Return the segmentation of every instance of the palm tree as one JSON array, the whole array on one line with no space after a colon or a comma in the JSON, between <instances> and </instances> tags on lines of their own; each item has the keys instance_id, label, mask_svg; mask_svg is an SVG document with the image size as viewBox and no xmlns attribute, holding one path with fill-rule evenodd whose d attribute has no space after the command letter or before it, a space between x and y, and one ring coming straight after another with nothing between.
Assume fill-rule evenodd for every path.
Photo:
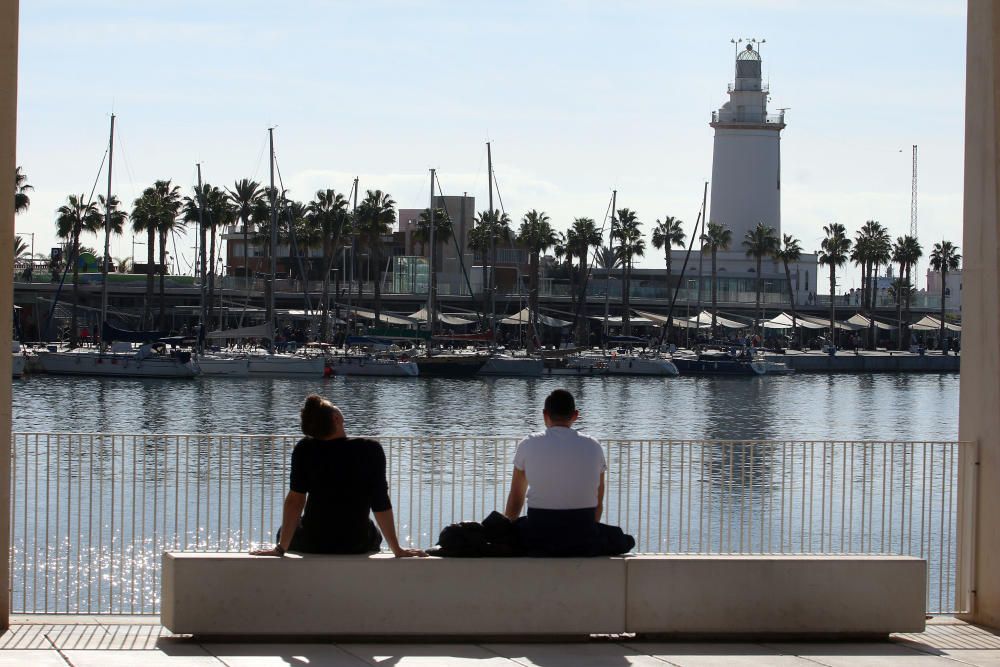
<instances>
[{"instance_id":1,"label":"palm tree","mask_svg":"<svg viewBox=\"0 0 1000 667\"><path fill-rule=\"evenodd\" d=\"M782 262L787 282L790 300L790 306L792 313L792 326L793 334L797 326L797 316L795 302L795 296L792 284L789 265L800 261L802 251L800 243L796 238L788 234L783 234L783 245L777 246L772 254L775 259ZM801 343L801 330L800 333L800 345Z\"/></svg>"},{"instance_id":2,"label":"palm tree","mask_svg":"<svg viewBox=\"0 0 1000 667\"><path fill-rule=\"evenodd\" d=\"M21 258L25 254L31 249L28 244L21 235L15 235L14 238L13 249L15 262Z\"/></svg>"},{"instance_id":3,"label":"palm tree","mask_svg":"<svg viewBox=\"0 0 1000 667\"><path fill-rule=\"evenodd\" d=\"M22 166L17 166L15 172L15 193L14 197L15 215L27 210L30 205L30 199L27 192L33 190L33 186L27 183L27 177L22 171Z\"/></svg>"},{"instance_id":4,"label":"palm tree","mask_svg":"<svg viewBox=\"0 0 1000 667\"><path fill-rule=\"evenodd\" d=\"M717 252L726 250L730 247L732 236L731 230L723 224L709 222L701 239L703 254L706 249L711 253L711 287L712 310L711 335L714 339L716 333L717 313L717 290L718 286L717 273Z\"/></svg>"},{"instance_id":5,"label":"palm tree","mask_svg":"<svg viewBox=\"0 0 1000 667\"><path fill-rule=\"evenodd\" d=\"M388 193L384 193L380 190L367 190L365 198L359 206L355 215L356 232L363 245L368 248L371 255L369 266L374 265L376 274L374 286L375 308L375 322L377 327L380 321L381 301L381 281L379 277L381 266L382 236L390 233L396 218L395 202Z\"/></svg>"},{"instance_id":6,"label":"palm tree","mask_svg":"<svg viewBox=\"0 0 1000 667\"><path fill-rule=\"evenodd\" d=\"M240 222L243 230L244 243L243 247L244 267L244 278L250 278L250 224L255 208L264 195L264 189L258 182L247 179L242 179L235 182L232 189L227 189L227 194L233 207L232 212Z\"/></svg>"},{"instance_id":7,"label":"palm tree","mask_svg":"<svg viewBox=\"0 0 1000 667\"><path fill-rule=\"evenodd\" d=\"M154 291L155 253L156 233L158 225L158 208L156 191L154 187L148 187L143 192L141 196L134 201L131 217L133 233L146 234L147 259L146 266L146 293L143 311L143 326L152 326L151 313Z\"/></svg>"},{"instance_id":8,"label":"palm tree","mask_svg":"<svg viewBox=\"0 0 1000 667\"><path fill-rule=\"evenodd\" d=\"M577 257L579 278L577 303L582 304L586 301L586 286L588 271L588 258L591 248L600 246L603 237L592 218L582 217L574 220L566 235L566 239L569 252ZM575 311L576 321L576 337L578 344L583 344L587 336L586 318L579 316L579 308Z\"/></svg>"},{"instance_id":9,"label":"palm tree","mask_svg":"<svg viewBox=\"0 0 1000 667\"><path fill-rule=\"evenodd\" d=\"M531 315L529 343L529 352L534 351L538 332L537 326L540 271L540 255L543 251L556 245L558 238L555 231L551 226L549 217L545 213L532 209L522 219L517 240L527 248L529 253L529 275L530 279L529 308Z\"/></svg>"},{"instance_id":10,"label":"palm tree","mask_svg":"<svg viewBox=\"0 0 1000 667\"><path fill-rule=\"evenodd\" d=\"M657 220L651 236L651 242L654 248L664 250L666 270L666 281L669 290L671 281L672 269L672 261L671 252L674 247L683 248L686 237L686 233L682 229L683 222L671 216L665 216L663 221Z\"/></svg>"},{"instance_id":11,"label":"palm tree","mask_svg":"<svg viewBox=\"0 0 1000 667\"><path fill-rule=\"evenodd\" d=\"M922 248L916 237L908 236L898 237L892 248L891 260L899 264L899 277L903 286L912 286L911 277L912 268L922 255ZM904 350L909 340L909 331L910 309L912 290L908 289L899 289L895 294L897 305L898 337L898 346L900 350ZM903 304L906 308L905 319L903 313Z\"/></svg>"},{"instance_id":12,"label":"palm tree","mask_svg":"<svg viewBox=\"0 0 1000 667\"><path fill-rule=\"evenodd\" d=\"M111 195L110 206L104 195L98 195L98 211L102 224L102 228L106 226L112 235L122 235L128 217L128 213L120 208L120 202L117 196ZM109 252L107 256L102 253L101 269L103 280L107 282L107 276L111 265L112 259ZM103 328L103 321L101 325Z\"/></svg>"},{"instance_id":13,"label":"palm tree","mask_svg":"<svg viewBox=\"0 0 1000 667\"><path fill-rule=\"evenodd\" d=\"M167 243L171 234L176 230L184 228L184 223L180 215L182 203L180 192L180 186L172 185L171 180L157 180L153 187L155 193L156 211L156 229L158 234L160 275L159 282L159 329L166 329L166 315L165 282L167 271Z\"/></svg>"},{"instance_id":14,"label":"palm tree","mask_svg":"<svg viewBox=\"0 0 1000 667\"><path fill-rule=\"evenodd\" d=\"M888 263L891 259L891 239L885 227L875 220L868 220L857 233L850 256L851 261L861 268L861 289L860 310L862 314L869 315L873 312L877 303L874 279L880 265ZM875 328L873 319L869 327L870 347L874 348L875 340Z\"/></svg>"},{"instance_id":15,"label":"palm tree","mask_svg":"<svg viewBox=\"0 0 1000 667\"><path fill-rule=\"evenodd\" d=\"M323 276L322 299L322 318L320 328L320 341L326 341L328 332L330 276L337 253L340 237L350 228L350 214L348 210L348 201L346 197L330 188L316 191L315 197L308 205L307 220L311 226L319 232L321 240Z\"/></svg>"},{"instance_id":16,"label":"palm tree","mask_svg":"<svg viewBox=\"0 0 1000 667\"><path fill-rule=\"evenodd\" d=\"M78 317L77 306L79 302L79 286L78 282L79 266L78 258L80 250L80 237L83 232L96 233L101 227L102 221L96 205L91 202L84 203L84 195L68 195L67 203L57 209L57 236L69 242L70 249L68 261L72 263L73 271L72 281L73 289L73 302L70 337L71 344L75 345L77 341Z\"/></svg>"},{"instance_id":17,"label":"palm tree","mask_svg":"<svg viewBox=\"0 0 1000 667\"><path fill-rule=\"evenodd\" d=\"M125 258L115 258L114 263L115 261L116 272L123 274L126 274L131 272L133 265L133 258L129 257Z\"/></svg>"},{"instance_id":18,"label":"palm tree","mask_svg":"<svg viewBox=\"0 0 1000 667\"><path fill-rule=\"evenodd\" d=\"M641 224L635 212L627 208L618 210L617 224L612 233L612 237L619 242L616 250L622 259L624 274L623 279L622 310L623 335L631 335L630 312L630 287L634 256L643 257L645 250L645 243L640 229Z\"/></svg>"},{"instance_id":19,"label":"palm tree","mask_svg":"<svg viewBox=\"0 0 1000 667\"><path fill-rule=\"evenodd\" d=\"M762 273L762 261L765 256L772 257L779 248L779 241L775 234L775 229L760 222L753 229L747 232L742 243L747 257L753 257L755 261L755 316L758 321L755 331L760 334L762 330L763 318L761 309Z\"/></svg>"},{"instance_id":20,"label":"palm tree","mask_svg":"<svg viewBox=\"0 0 1000 667\"><path fill-rule=\"evenodd\" d=\"M482 257L484 301L488 301L491 317L495 314L495 274L497 247L500 243L509 243L512 237L511 222L510 216L498 209L481 211L474 219L474 226L469 235L469 245L472 250L480 253Z\"/></svg>"},{"instance_id":21,"label":"palm tree","mask_svg":"<svg viewBox=\"0 0 1000 667\"><path fill-rule=\"evenodd\" d=\"M434 262L429 271L429 290L432 312L437 313L436 301L437 287L437 270L441 263L442 254L438 249L452 239L453 230L450 218L444 209L438 208L433 209L433 228L434 246L428 253L428 246L431 241L432 229L430 208L425 208L419 215L414 233L414 237L421 245L422 254L428 254L434 258ZM433 330L435 323L429 322L429 326Z\"/></svg>"},{"instance_id":22,"label":"palm tree","mask_svg":"<svg viewBox=\"0 0 1000 667\"><path fill-rule=\"evenodd\" d=\"M836 339L835 305L836 283L836 269L845 264L848 259L851 246L851 240L847 238L844 226L839 223L831 223L823 227L826 237L822 240L819 260L819 264L829 266L830 274L830 322L831 341L834 346Z\"/></svg>"},{"instance_id":23,"label":"palm tree","mask_svg":"<svg viewBox=\"0 0 1000 667\"><path fill-rule=\"evenodd\" d=\"M930 256L930 262L933 269L941 273L941 305L940 318L939 349L944 350L945 333L946 329L945 324L946 289L947 272L960 269L961 256L958 252L959 247L946 240L943 240L939 243L935 243Z\"/></svg>"}]
</instances>

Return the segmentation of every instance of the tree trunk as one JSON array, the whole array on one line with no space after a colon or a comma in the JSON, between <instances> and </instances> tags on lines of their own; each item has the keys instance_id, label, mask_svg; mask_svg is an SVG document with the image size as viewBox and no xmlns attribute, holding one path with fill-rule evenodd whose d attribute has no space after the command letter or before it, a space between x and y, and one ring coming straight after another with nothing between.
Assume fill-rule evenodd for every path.
<instances>
[{"instance_id":1,"label":"tree trunk","mask_svg":"<svg viewBox=\"0 0 1000 667\"><path fill-rule=\"evenodd\" d=\"M319 338L321 342L327 342L328 327L329 303L330 273L334 259L330 238L323 238L323 252L322 265L324 269L322 284L322 297L321 320Z\"/></svg>"},{"instance_id":2,"label":"tree trunk","mask_svg":"<svg viewBox=\"0 0 1000 667\"><path fill-rule=\"evenodd\" d=\"M942 265L940 270L942 283L941 288L940 329L938 346L941 351L945 351L945 334L946 330L945 323L945 305L947 268L943 260Z\"/></svg>"},{"instance_id":3,"label":"tree trunk","mask_svg":"<svg viewBox=\"0 0 1000 667\"><path fill-rule=\"evenodd\" d=\"M215 261L216 243L216 230L214 226L210 229L210 254L208 270L208 290L207 321L206 326L210 328L210 324L213 316L214 310L213 306L214 300L215 277L216 259Z\"/></svg>"},{"instance_id":4,"label":"tree trunk","mask_svg":"<svg viewBox=\"0 0 1000 667\"><path fill-rule=\"evenodd\" d=\"M783 261L784 268L788 285L790 300L790 308L792 312L792 335L794 336L798 328L797 323L797 316L795 302L795 295L793 290L790 272L790 268L787 261ZM799 339L800 348L802 345L802 333L799 329Z\"/></svg>"},{"instance_id":5,"label":"tree trunk","mask_svg":"<svg viewBox=\"0 0 1000 667\"><path fill-rule=\"evenodd\" d=\"M70 337L70 343L72 347L76 347L78 340L78 315L79 293L78 277L79 259L79 243L80 231L78 227L74 227L73 233L72 252L69 259L72 263L73 271L72 282L73 290L71 326Z\"/></svg>"},{"instance_id":6,"label":"tree trunk","mask_svg":"<svg viewBox=\"0 0 1000 667\"><path fill-rule=\"evenodd\" d=\"M163 231L160 235L159 242L159 262L160 266L159 289L159 303L158 307L159 319L159 329L162 331L167 331L166 320L165 295L166 260L167 244L167 232Z\"/></svg>"},{"instance_id":7,"label":"tree trunk","mask_svg":"<svg viewBox=\"0 0 1000 667\"><path fill-rule=\"evenodd\" d=\"M153 329L152 312L152 305L154 298L154 274L156 262L155 258L156 234L156 229L151 224L147 231L147 274L146 301L144 305L143 326Z\"/></svg>"},{"instance_id":8,"label":"tree trunk","mask_svg":"<svg viewBox=\"0 0 1000 667\"><path fill-rule=\"evenodd\" d=\"M529 257L530 288L529 295L529 332L528 349L529 353L534 352L536 348L535 343L537 336L537 326L536 322L538 302L539 262L538 251L532 250Z\"/></svg>"},{"instance_id":9,"label":"tree trunk","mask_svg":"<svg viewBox=\"0 0 1000 667\"><path fill-rule=\"evenodd\" d=\"M836 347L835 304L836 270L835 264L831 263L830 266L830 326L831 344Z\"/></svg>"},{"instance_id":10,"label":"tree trunk","mask_svg":"<svg viewBox=\"0 0 1000 667\"><path fill-rule=\"evenodd\" d=\"M906 335L905 344L907 350L909 348L910 340L911 299L910 292L910 280L912 269L911 265L907 263L906 272L905 307L905 319L904 317Z\"/></svg>"},{"instance_id":11,"label":"tree trunk","mask_svg":"<svg viewBox=\"0 0 1000 667\"><path fill-rule=\"evenodd\" d=\"M370 261L375 264L374 289L375 308L374 310L376 327L380 327L381 293L381 281L379 280L380 266L380 252L377 244L372 244ZM433 278L433 267L431 267L432 276Z\"/></svg>"},{"instance_id":12,"label":"tree trunk","mask_svg":"<svg viewBox=\"0 0 1000 667\"><path fill-rule=\"evenodd\" d=\"M712 307L711 330L711 337L714 339L716 335L717 317L717 249L713 247L711 252L712 270L712 284L711 289ZM699 314L699 325L700 323L700 312Z\"/></svg>"},{"instance_id":13,"label":"tree trunk","mask_svg":"<svg viewBox=\"0 0 1000 667\"><path fill-rule=\"evenodd\" d=\"M667 293L673 303L672 295L674 290L671 285L672 268L671 247L668 240L665 252L666 278ZM672 308L668 313L668 319L664 326L666 327L665 335L673 339L672 320Z\"/></svg>"},{"instance_id":14,"label":"tree trunk","mask_svg":"<svg viewBox=\"0 0 1000 667\"><path fill-rule=\"evenodd\" d=\"M761 301L762 279L761 275L762 263L762 256L756 256L756 279L755 283L756 291L756 303L755 320L758 322L755 328L755 332L762 337L762 330L763 320L761 308Z\"/></svg>"},{"instance_id":15,"label":"tree trunk","mask_svg":"<svg viewBox=\"0 0 1000 667\"><path fill-rule=\"evenodd\" d=\"M583 304L579 309L580 314L577 320L576 333L577 344L580 346L585 346L589 343L587 315L584 307L586 303L587 263L587 253L586 250L580 255L579 267L581 278L578 288L579 290L578 303Z\"/></svg>"},{"instance_id":16,"label":"tree trunk","mask_svg":"<svg viewBox=\"0 0 1000 667\"><path fill-rule=\"evenodd\" d=\"M622 315L622 334L626 336L631 335L630 306L631 261L632 257L629 253L625 258L624 263L624 278L623 283L622 306L623 310Z\"/></svg>"}]
</instances>

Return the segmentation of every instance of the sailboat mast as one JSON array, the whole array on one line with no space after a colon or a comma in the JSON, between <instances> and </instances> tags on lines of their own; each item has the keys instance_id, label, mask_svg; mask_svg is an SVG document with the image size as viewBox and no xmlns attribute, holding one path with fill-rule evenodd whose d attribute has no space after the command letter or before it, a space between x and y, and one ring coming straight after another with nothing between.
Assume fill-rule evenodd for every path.
<instances>
[{"instance_id":1,"label":"sailboat mast","mask_svg":"<svg viewBox=\"0 0 1000 667\"><path fill-rule=\"evenodd\" d=\"M429 245L430 249L429 258L428 308L427 306L429 333L433 336L436 320L436 305L435 256L435 231L434 208L434 187L435 169L431 168L430 173L429 225Z\"/></svg>"},{"instance_id":2,"label":"sailboat mast","mask_svg":"<svg viewBox=\"0 0 1000 667\"><path fill-rule=\"evenodd\" d=\"M104 254L102 262L102 274L101 325L100 339L102 348L107 347L104 335L104 328L106 323L108 307L108 263L110 256L111 217L113 212L112 199L112 173L115 117L112 113L110 122L108 164L107 193L105 203L105 225Z\"/></svg>"},{"instance_id":3,"label":"sailboat mast","mask_svg":"<svg viewBox=\"0 0 1000 667\"><path fill-rule=\"evenodd\" d=\"M493 171L492 166L491 143L487 141L488 177L488 207L487 230L489 234L489 244L488 255L489 271L487 280L488 284L491 342L495 344L496 340L496 312L495 289L495 237L499 220L494 220L493 187Z\"/></svg>"},{"instance_id":4,"label":"sailboat mast","mask_svg":"<svg viewBox=\"0 0 1000 667\"><path fill-rule=\"evenodd\" d=\"M605 266L606 275L605 286L605 303L603 329L603 336L606 343L608 328L608 324L610 305L609 295L610 281L610 273L614 263L612 253L611 266ZM609 250L613 250L613 236L615 231L616 201L617 190L613 190L611 217L611 229L609 235Z\"/></svg>"},{"instance_id":5,"label":"sailboat mast","mask_svg":"<svg viewBox=\"0 0 1000 667\"><path fill-rule=\"evenodd\" d=\"M204 202L201 164L197 162L197 191L196 193L198 201L198 233L196 238L202 241L200 246L199 261L201 276L201 284L199 292L200 300L200 320L202 327L206 326L206 292L207 282L206 259L206 250L204 240L205 233L204 218Z\"/></svg>"},{"instance_id":6,"label":"sailboat mast","mask_svg":"<svg viewBox=\"0 0 1000 667\"><path fill-rule=\"evenodd\" d=\"M347 292L347 313L345 319L347 326L347 335L353 333L351 325L352 321L352 283L355 277L355 236L358 187L359 178L355 177L353 184L353 202L352 219L350 227L350 273L349 277L345 275L345 280ZM345 337L345 350L346 348L346 335ZM345 274L347 267L345 267Z\"/></svg>"},{"instance_id":7,"label":"sailboat mast","mask_svg":"<svg viewBox=\"0 0 1000 667\"><path fill-rule=\"evenodd\" d=\"M270 241L269 246L270 262L268 282L269 288L266 315L271 334L271 349L274 349L275 328L274 324L275 312L275 283L277 263L276 258L277 238L277 201L275 187L274 154L273 128L268 128L269 138L269 159L270 181L269 195L270 203Z\"/></svg>"},{"instance_id":8,"label":"sailboat mast","mask_svg":"<svg viewBox=\"0 0 1000 667\"><path fill-rule=\"evenodd\" d=\"M702 289L703 277L703 268L704 244L702 244L698 260L698 280L697 305L696 309L697 315L696 333L700 328L701 320ZM706 208L707 202L707 194L708 182L706 181L704 185L702 209L701 214L701 236L705 235L705 223L707 216L707 212ZM695 234L698 235L698 227L696 223Z\"/></svg>"}]
</instances>

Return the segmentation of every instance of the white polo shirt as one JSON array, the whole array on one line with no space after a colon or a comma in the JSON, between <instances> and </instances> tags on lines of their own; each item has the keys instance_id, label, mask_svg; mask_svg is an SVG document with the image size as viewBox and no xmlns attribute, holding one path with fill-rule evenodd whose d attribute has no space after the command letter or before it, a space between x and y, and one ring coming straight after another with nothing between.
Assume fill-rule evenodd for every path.
<instances>
[{"instance_id":1,"label":"white polo shirt","mask_svg":"<svg viewBox=\"0 0 1000 667\"><path fill-rule=\"evenodd\" d=\"M519 443L514 458L514 467L525 472L528 482L527 503L530 508L560 510L596 507L600 475L607 469L603 450L597 440L568 427L553 426L540 433L532 434Z\"/></svg>"}]
</instances>

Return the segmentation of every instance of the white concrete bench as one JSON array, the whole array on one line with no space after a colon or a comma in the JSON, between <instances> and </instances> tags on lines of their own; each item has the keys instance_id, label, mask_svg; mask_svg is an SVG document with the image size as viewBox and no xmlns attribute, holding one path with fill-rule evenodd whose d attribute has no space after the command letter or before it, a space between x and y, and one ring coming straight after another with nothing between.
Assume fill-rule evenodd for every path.
<instances>
[{"instance_id":1,"label":"white concrete bench","mask_svg":"<svg viewBox=\"0 0 1000 667\"><path fill-rule=\"evenodd\" d=\"M801 636L883 636L896 632L923 632L925 624L927 573L924 559L894 556L725 555L639 555L628 559L627 631L654 635Z\"/></svg>"},{"instance_id":2,"label":"white concrete bench","mask_svg":"<svg viewBox=\"0 0 1000 667\"><path fill-rule=\"evenodd\" d=\"M167 553L163 556L161 621L170 631L203 636L333 636L514 637L633 633L642 635L781 636L872 636L923 631L926 593L926 562L915 558L886 556L695 556L665 555L606 558L539 559L535 558L395 559L387 555L361 556L289 555L282 559L253 557L243 554Z\"/></svg>"},{"instance_id":3,"label":"white concrete bench","mask_svg":"<svg viewBox=\"0 0 1000 667\"><path fill-rule=\"evenodd\" d=\"M289 555L281 559L235 554L167 553L163 557L161 623L173 632L203 635L484 636L575 635L624 632L626 579L625 558L538 559L534 558L395 559L388 555L359 556Z\"/></svg>"}]
</instances>

